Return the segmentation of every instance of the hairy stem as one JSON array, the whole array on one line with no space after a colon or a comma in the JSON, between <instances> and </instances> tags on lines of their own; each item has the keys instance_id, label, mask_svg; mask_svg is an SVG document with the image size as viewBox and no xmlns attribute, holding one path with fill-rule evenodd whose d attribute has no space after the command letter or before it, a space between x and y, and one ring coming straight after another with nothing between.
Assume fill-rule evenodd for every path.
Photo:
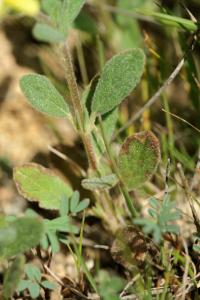
<instances>
[{"instance_id":1,"label":"hairy stem","mask_svg":"<svg viewBox=\"0 0 200 300\"><path fill-rule=\"evenodd\" d=\"M97 168L97 162L95 153L93 147L91 137L91 135L86 132L85 133L84 118L84 113L83 109L81 105L81 101L77 84L74 71L71 55L68 45L65 44L63 49L65 66L67 83L68 83L70 93L71 97L71 104L73 116L75 122L81 138L83 142L87 157L88 157L89 164L92 169L96 172L99 177L101 176L100 173ZM113 217L114 213L112 206L112 203L110 198L106 191L103 192L102 202L104 209L106 209L107 213L109 213L109 220L112 220L115 225L114 227L117 227L115 223L115 218Z\"/></svg>"},{"instance_id":2,"label":"hairy stem","mask_svg":"<svg viewBox=\"0 0 200 300\"><path fill-rule=\"evenodd\" d=\"M90 135L85 132L84 127L84 113L83 109L81 105L81 101L78 88L77 82L75 76L72 60L70 51L68 46L66 42L63 48L64 58L66 72L66 78L68 85L71 97L71 107L74 120L83 142L84 146L89 162L90 167L94 170L95 170L96 172L97 168L96 158L94 153Z\"/></svg>"}]
</instances>

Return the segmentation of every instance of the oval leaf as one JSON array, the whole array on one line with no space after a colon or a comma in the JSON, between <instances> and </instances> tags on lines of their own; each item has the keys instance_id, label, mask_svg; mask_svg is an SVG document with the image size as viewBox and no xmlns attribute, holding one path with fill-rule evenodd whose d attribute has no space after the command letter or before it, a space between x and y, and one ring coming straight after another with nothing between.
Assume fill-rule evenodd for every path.
<instances>
[{"instance_id":1,"label":"oval leaf","mask_svg":"<svg viewBox=\"0 0 200 300\"><path fill-rule=\"evenodd\" d=\"M14 179L18 189L19 193L30 201L34 201L38 202L41 208L52 209L60 209L61 204L61 200L63 196L67 197L71 196L72 192L71 188L69 186L50 170L32 162L21 167L14 168Z\"/></svg>"},{"instance_id":2,"label":"oval leaf","mask_svg":"<svg viewBox=\"0 0 200 300\"><path fill-rule=\"evenodd\" d=\"M82 180L82 183L81 183L84 188L88 190L103 189L109 189L115 186L118 182L117 176L115 174L111 174L100 178L91 178Z\"/></svg>"},{"instance_id":3,"label":"oval leaf","mask_svg":"<svg viewBox=\"0 0 200 300\"><path fill-rule=\"evenodd\" d=\"M122 179L127 186L129 190L131 190L141 185L152 176L156 169L160 158L160 148L158 140L152 132L147 131L143 132L137 133L127 138L122 146L119 156L117 160L118 162L118 166Z\"/></svg>"},{"instance_id":4,"label":"oval leaf","mask_svg":"<svg viewBox=\"0 0 200 300\"><path fill-rule=\"evenodd\" d=\"M69 112L67 104L64 99L53 85L48 78L42 75L36 74L30 74L22 77L20 81L20 86L24 94L32 105L35 108L39 111L47 114L54 117L67 117Z\"/></svg>"},{"instance_id":5,"label":"oval leaf","mask_svg":"<svg viewBox=\"0 0 200 300\"><path fill-rule=\"evenodd\" d=\"M85 199L80 202L79 203L75 209L74 209L73 213L78 213L84 210L89 206L90 202L90 200L86 198L87 199Z\"/></svg>"},{"instance_id":6,"label":"oval leaf","mask_svg":"<svg viewBox=\"0 0 200 300\"><path fill-rule=\"evenodd\" d=\"M130 94L132 90L136 87L139 82L142 75L144 69L145 57L143 51L140 49L134 49L132 50L126 51L115 56L111 60L107 62L104 68L96 89L93 100L92 105L92 111L94 112L103 114L111 110L121 103L124 99L124 98Z\"/></svg>"},{"instance_id":7,"label":"oval leaf","mask_svg":"<svg viewBox=\"0 0 200 300\"><path fill-rule=\"evenodd\" d=\"M33 34L36 39L40 41L51 43L57 43L61 42L65 40L65 36L60 32L53 28L53 27L46 24L41 23L37 23L34 27L33 30Z\"/></svg>"},{"instance_id":8,"label":"oval leaf","mask_svg":"<svg viewBox=\"0 0 200 300\"><path fill-rule=\"evenodd\" d=\"M26 251L39 244L41 238L43 234L44 230L43 222L38 218L34 218L22 217L23 218L16 219L13 221L7 222L6 228L10 228L14 230L15 232L15 240L11 242L8 236L7 242L5 239L4 242L0 244L0 257L8 258L18 254L24 253ZM1 228L0 231L3 235L4 228Z\"/></svg>"}]
</instances>

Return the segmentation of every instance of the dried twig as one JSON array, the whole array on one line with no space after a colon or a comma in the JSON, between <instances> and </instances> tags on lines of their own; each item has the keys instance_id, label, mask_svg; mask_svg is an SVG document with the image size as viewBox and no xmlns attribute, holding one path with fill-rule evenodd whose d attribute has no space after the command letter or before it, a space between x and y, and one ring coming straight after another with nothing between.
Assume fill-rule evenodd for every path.
<instances>
[{"instance_id":1,"label":"dried twig","mask_svg":"<svg viewBox=\"0 0 200 300\"><path fill-rule=\"evenodd\" d=\"M83 299L87 299L85 300L91 299L89 298L74 288L64 283L50 268L46 265L44 265L45 270L55 279L57 283L60 283L58 284L65 288L67 288L75 295Z\"/></svg>"}]
</instances>

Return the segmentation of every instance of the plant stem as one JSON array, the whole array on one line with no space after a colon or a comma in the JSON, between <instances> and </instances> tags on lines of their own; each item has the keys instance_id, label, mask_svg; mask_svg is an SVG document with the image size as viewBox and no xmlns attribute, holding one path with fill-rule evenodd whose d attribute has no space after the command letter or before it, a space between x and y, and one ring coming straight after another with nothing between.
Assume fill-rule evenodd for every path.
<instances>
[{"instance_id":1,"label":"plant stem","mask_svg":"<svg viewBox=\"0 0 200 300\"><path fill-rule=\"evenodd\" d=\"M84 115L80 100L79 92L75 76L72 60L71 54L68 46L67 43L65 43L63 48L65 67L66 71L65 74L69 89L71 97L71 104L73 112L74 117L77 123L78 127L79 130L83 130L84 120Z\"/></svg>"},{"instance_id":2,"label":"plant stem","mask_svg":"<svg viewBox=\"0 0 200 300\"><path fill-rule=\"evenodd\" d=\"M71 97L71 102L73 117L81 138L83 142L87 157L88 157L89 164L90 166L97 174L100 178L101 175L97 168L97 162L95 152L94 153L91 137L91 135L86 132L85 133L84 118L84 113L83 109L81 105L81 100L79 94L79 92L76 80L72 61L71 54L67 44L65 44L63 50L62 55L64 52L64 58L67 82L68 84ZM111 199L108 199L108 195L105 190L103 193L104 197L103 196L104 210L106 207L106 211L110 213L109 218L109 220L112 220L113 214L112 204Z\"/></svg>"},{"instance_id":3,"label":"plant stem","mask_svg":"<svg viewBox=\"0 0 200 300\"><path fill-rule=\"evenodd\" d=\"M138 217L138 213L133 204L132 200L129 195L129 193L122 179L118 169L114 158L112 154L112 152L108 143L107 140L105 133L101 116L99 114L99 122L102 136L106 149L108 155L111 163L111 167L113 172L115 173L119 180L119 187L124 197L128 208L130 213L133 218Z\"/></svg>"},{"instance_id":4,"label":"plant stem","mask_svg":"<svg viewBox=\"0 0 200 300\"><path fill-rule=\"evenodd\" d=\"M71 97L71 106L74 120L84 145L89 162L90 167L94 170L97 171L97 165L96 158L94 153L90 135L85 132L84 127L84 113L83 109L81 105L81 101L78 88L77 82L75 76L72 60L71 54L68 46L66 42L63 47L64 59L66 72L66 78L68 85Z\"/></svg>"}]
</instances>

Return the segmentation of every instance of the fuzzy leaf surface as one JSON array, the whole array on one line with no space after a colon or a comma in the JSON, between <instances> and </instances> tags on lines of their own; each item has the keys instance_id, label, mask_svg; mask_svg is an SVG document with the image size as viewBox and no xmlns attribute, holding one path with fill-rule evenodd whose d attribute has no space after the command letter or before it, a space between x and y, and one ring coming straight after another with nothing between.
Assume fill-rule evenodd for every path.
<instances>
[{"instance_id":1,"label":"fuzzy leaf surface","mask_svg":"<svg viewBox=\"0 0 200 300\"><path fill-rule=\"evenodd\" d=\"M30 74L22 77L20 81L20 86L24 94L27 98L34 108L41 112L53 117L63 118L68 116L69 110L67 105L64 99L53 85L48 78L42 75L36 74Z\"/></svg>"},{"instance_id":2,"label":"fuzzy leaf surface","mask_svg":"<svg viewBox=\"0 0 200 300\"><path fill-rule=\"evenodd\" d=\"M92 105L92 111L98 113L104 114L108 112L120 104L131 92L135 88L139 82L142 75L144 69L145 59L145 55L141 49L133 49L121 53L115 56L110 60L106 64L103 70L95 91L93 100Z\"/></svg>"},{"instance_id":3,"label":"fuzzy leaf surface","mask_svg":"<svg viewBox=\"0 0 200 300\"><path fill-rule=\"evenodd\" d=\"M81 183L84 188L88 190L103 189L109 189L116 185L118 181L117 176L115 174L111 174L111 175L104 176L100 178L91 178L82 180L82 183Z\"/></svg>"},{"instance_id":4,"label":"fuzzy leaf surface","mask_svg":"<svg viewBox=\"0 0 200 300\"><path fill-rule=\"evenodd\" d=\"M159 141L153 133L149 131L143 131L145 132L140 132L133 135L127 138L123 144L119 155L117 161L119 170L121 174L123 180L129 190L131 190L142 185L146 181L151 178L155 171L157 167L158 163L160 159L160 150Z\"/></svg>"},{"instance_id":5,"label":"fuzzy leaf surface","mask_svg":"<svg viewBox=\"0 0 200 300\"><path fill-rule=\"evenodd\" d=\"M41 41L51 43L57 43L61 42L65 40L65 36L60 32L51 26L42 23L38 23L34 26L33 30L33 34L35 38L39 41Z\"/></svg>"},{"instance_id":6,"label":"fuzzy leaf surface","mask_svg":"<svg viewBox=\"0 0 200 300\"><path fill-rule=\"evenodd\" d=\"M24 217L16 219L14 221L8 222L7 226L14 230L15 232L15 239L14 241L10 241L9 236L7 242L5 239L4 242L0 244L0 257L8 258L13 256L19 254L23 253L31 248L36 246L39 243L44 231L44 229L43 222L38 218L33 218ZM0 229L1 233L3 234L3 228Z\"/></svg>"},{"instance_id":7,"label":"fuzzy leaf surface","mask_svg":"<svg viewBox=\"0 0 200 300\"><path fill-rule=\"evenodd\" d=\"M34 163L30 163L20 167L16 167L14 170L14 179L19 193L30 201L34 201L38 203L41 208L50 209L60 209L61 201L62 196L70 197L72 193L71 187L68 185L50 170L39 165Z\"/></svg>"}]
</instances>

